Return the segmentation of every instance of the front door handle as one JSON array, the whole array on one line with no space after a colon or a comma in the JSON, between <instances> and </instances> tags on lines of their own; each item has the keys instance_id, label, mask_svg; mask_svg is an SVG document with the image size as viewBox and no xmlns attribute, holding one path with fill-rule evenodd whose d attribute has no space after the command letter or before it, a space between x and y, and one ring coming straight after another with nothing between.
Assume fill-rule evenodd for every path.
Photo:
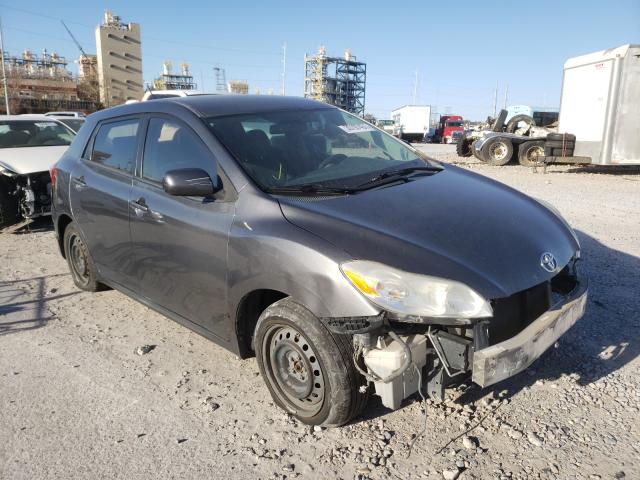
<instances>
[{"instance_id":1,"label":"front door handle","mask_svg":"<svg viewBox=\"0 0 640 480\"><path fill-rule=\"evenodd\" d=\"M143 212L147 212L149 209L144 198L142 197L141 197L135 201L131 201L131 204L133 208L137 211Z\"/></svg>"}]
</instances>

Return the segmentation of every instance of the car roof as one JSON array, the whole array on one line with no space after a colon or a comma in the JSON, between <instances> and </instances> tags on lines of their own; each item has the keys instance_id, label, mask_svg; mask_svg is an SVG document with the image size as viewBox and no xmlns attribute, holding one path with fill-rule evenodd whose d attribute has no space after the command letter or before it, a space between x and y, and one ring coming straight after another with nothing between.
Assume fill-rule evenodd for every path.
<instances>
[{"instance_id":1,"label":"car roof","mask_svg":"<svg viewBox=\"0 0 640 480\"><path fill-rule=\"evenodd\" d=\"M275 111L292 110L306 110L322 108L336 108L317 101L300 97L261 95L205 95L179 98L171 101L184 105L206 117L223 116L241 114L263 113Z\"/></svg>"},{"instance_id":2,"label":"car roof","mask_svg":"<svg viewBox=\"0 0 640 480\"><path fill-rule=\"evenodd\" d=\"M257 114L276 111L292 111L337 108L314 100L298 97L260 95L212 94L210 95L194 95L186 97L175 97L155 100L148 102L139 102L112 107L93 114L89 117L97 121L109 118L132 114L151 113L174 108L184 108L201 117L209 117L245 114Z\"/></svg>"}]
</instances>

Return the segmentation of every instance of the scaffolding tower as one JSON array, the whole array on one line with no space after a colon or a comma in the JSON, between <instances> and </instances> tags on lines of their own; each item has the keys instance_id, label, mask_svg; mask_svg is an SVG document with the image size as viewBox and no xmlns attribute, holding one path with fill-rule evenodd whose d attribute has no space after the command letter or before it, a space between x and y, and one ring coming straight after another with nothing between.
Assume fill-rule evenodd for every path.
<instances>
[{"instance_id":1,"label":"scaffolding tower","mask_svg":"<svg viewBox=\"0 0 640 480\"><path fill-rule=\"evenodd\" d=\"M305 54L304 60L305 64L304 97L312 98L333 105L360 116L364 116L365 106L366 63L357 61L350 51L346 49L344 58L326 56L326 48L321 47L316 55L309 56Z\"/></svg>"}]
</instances>

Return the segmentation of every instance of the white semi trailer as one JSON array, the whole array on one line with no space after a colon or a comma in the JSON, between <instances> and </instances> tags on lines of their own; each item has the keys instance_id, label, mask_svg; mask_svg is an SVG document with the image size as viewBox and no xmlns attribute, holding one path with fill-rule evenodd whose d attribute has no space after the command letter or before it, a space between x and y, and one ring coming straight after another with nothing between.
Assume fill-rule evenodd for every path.
<instances>
[{"instance_id":1,"label":"white semi trailer","mask_svg":"<svg viewBox=\"0 0 640 480\"><path fill-rule=\"evenodd\" d=\"M394 122L394 135L404 140L411 141L422 141L425 133L429 128L430 124L431 110L431 106L427 105L407 105L396 109L391 112L391 117Z\"/></svg>"},{"instance_id":2,"label":"white semi trailer","mask_svg":"<svg viewBox=\"0 0 640 480\"><path fill-rule=\"evenodd\" d=\"M605 50L569 59L564 64L558 131L575 135L575 146L572 157L553 156L544 160L550 162L575 163L586 163L600 165L640 165L640 45L627 44L613 49Z\"/></svg>"},{"instance_id":3,"label":"white semi trailer","mask_svg":"<svg viewBox=\"0 0 640 480\"><path fill-rule=\"evenodd\" d=\"M605 165L640 165L640 45L627 44L619 47L568 59L564 65L560 108L557 133L548 133L534 126L525 134L502 132L500 126L491 131L482 132L458 143L458 154L462 156L474 154L481 160L494 165L504 165L516 156L522 165L536 165L540 163L559 163Z\"/></svg>"}]
</instances>

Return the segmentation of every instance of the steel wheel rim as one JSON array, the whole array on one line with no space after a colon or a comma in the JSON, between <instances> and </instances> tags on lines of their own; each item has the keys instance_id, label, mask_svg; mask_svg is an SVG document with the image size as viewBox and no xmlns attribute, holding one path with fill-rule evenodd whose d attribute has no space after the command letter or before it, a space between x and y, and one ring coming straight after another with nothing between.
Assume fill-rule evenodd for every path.
<instances>
[{"instance_id":1,"label":"steel wheel rim","mask_svg":"<svg viewBox=\"0 0 640 480\"><path fill-rule=\"evenodd\" d=\"M507 156L508 150L505 144L501 142L497 142L490 146L490 156L496 160L502 160Z\"/></svg>"},{"instance_id":2,"label":"steel wheel rim","mask_svg":"<svg viewBox=\"0 0 640 480\"><path fill-rule=\"evenodd\" d=\"M77 235L71 237L69 244L69 254L72 267L76 276L81 282L86 283L89 279L89 266L87 252L83 242Z\"/></svg>"},{"instance_id":3,"label":"steel wheel rim","mask_svg":"<svg viewBox=\"0 0 640 480\"><path fill-rule=\"evenodd\" d=\"M263 341L262 358L267 377L271 384L278 392L280 398L286 405L289 410L304 417L313 417L323 408L326 390L323 372L316 353L311 345L301 332L289 325L273 325L267 331Z\"/></svg>"},{"instance_id":4,"label":"steel wheel rim","mask_svg":"<svg viewBox=\"0 0 640 480\"><path fill-rule=\"evenodd\" d=\"M544 155L544 150L542 147L538 146L533 146L535 147L530 148L527 153L527 160L533 163L537 163L539 157Z\"/></svg>"}]
</instances>

